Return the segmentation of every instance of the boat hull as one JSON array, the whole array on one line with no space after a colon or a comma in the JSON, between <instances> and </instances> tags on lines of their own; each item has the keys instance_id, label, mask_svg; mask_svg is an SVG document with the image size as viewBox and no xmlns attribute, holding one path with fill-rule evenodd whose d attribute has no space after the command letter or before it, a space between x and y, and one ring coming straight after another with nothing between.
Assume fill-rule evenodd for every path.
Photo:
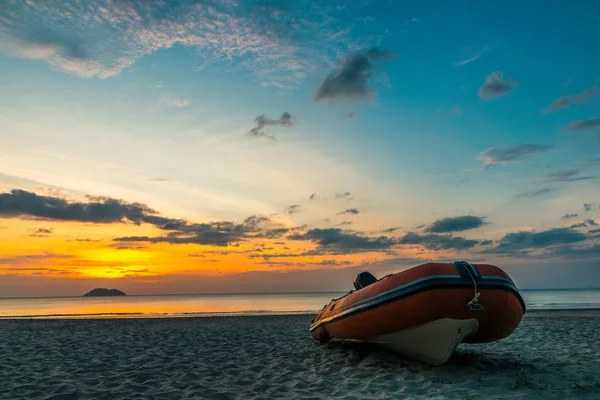
<instances>
[{"instance_id":1,"label":"boat hull","mask_svg":"<svg viewBox=\"0 0 600 400\"><path fill-rule=\"evenodd\" d=\"M354 291L339 299L332 300L312 322L310 329L312 336L321 342L325 342L332 338L362 340L366 341L391 335L445 319L460 321L476 320L478 327L475 332L460 338L466 342L473 343L481 343L499 340L511 334L518 326L525 311L525 306L522 299L510 277L498 267L487 264L428 263L386 277L362 289Z\"/></svg>"},{"instance_id":2,"label":"boat hull","mask_svg":"<svg viewBox=\"0 0 600 400\"><path fill-rule=\"evenodd\" d=\"M439 320L427 323L419 326L393 333L365 340L365 341L382 345L402 355L433 365L441 365L445 363L454 352L458 345L465 339L476 334L479 326L477 319L460 320L444 318Z\"/></svg>"}]
</instances>

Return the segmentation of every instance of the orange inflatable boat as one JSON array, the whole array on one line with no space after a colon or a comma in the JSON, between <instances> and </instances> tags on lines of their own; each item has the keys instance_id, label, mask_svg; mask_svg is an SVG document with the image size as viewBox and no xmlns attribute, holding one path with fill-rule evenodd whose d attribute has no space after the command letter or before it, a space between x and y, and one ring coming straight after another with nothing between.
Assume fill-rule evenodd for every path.
<instances>
[{"instance_id":1,"label":"orange inflatable boat","mask_svg":"<svg viewBox=\"0 0 600 400\"><path fill-rule=\"evenodd\" d=\"M406 356L435 365L444 364L461 342L478 343L497 341L510 335L518 326L525 312L525 304L515 284L505 272L496 266L487 264L472 264L462 261L451 263L426 263L378 280L368 272L360 273L354 283L355 288L343 297L333 300L321 310L310 326L311 335L320 342L328 342L331 338L342 339L351 339L382 344Z\"/></svg>"}]
</instances>

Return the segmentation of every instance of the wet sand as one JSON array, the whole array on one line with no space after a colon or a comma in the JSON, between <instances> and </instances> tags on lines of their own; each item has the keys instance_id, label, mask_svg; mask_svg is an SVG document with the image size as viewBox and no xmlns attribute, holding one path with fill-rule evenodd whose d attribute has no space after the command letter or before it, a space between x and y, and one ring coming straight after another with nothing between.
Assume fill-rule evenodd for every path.
<instances>
[{"instance_id":1,"label":"wet sand","mask_svg":"<svg viewBox=\"0 0 600 400\"><path fill-rule=\"evenodd\" d=\"M600 389L600 311L529 312L515 333L502 341L483 345L461 345L448 363L440 367L433 367L403 359L373 345L337 342L321 345L311 339L308 328L312 315L151 319L25 320L0 320L0 399L163 399L184 398L235 399L327 399L332 398L355 399L599 399Z\"/></svg>"}]
</instances>

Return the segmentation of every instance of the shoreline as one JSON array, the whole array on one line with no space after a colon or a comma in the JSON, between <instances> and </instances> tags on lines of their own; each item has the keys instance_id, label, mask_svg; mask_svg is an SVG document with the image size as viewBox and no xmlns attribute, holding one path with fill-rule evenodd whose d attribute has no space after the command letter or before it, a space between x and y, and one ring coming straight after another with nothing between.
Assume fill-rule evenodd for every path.
<instances>
[{"instance_id":1,"label":"shoreline","mask_svg":"<svg viewBox=\"0 0 600 400\"><path fill-rule=\"evenodd\" d=\"M57 320L64 319L69 320L110 319L149 319L153 320L157 319L202 318L233 317L257 317L270 316L299 315L314 316L318 314L321 310L280 311L258 310L253 311L211 312L149 313L139 312L79 314L46 314L34 315L12 316L0 316L0 321L7 320ZM544 309L527 309L524 315L550 313L554 314L561 313L600 312L600 307L580 308Z\"/></svg>"},{"instance_id":2,"label":"shoreline","mask_svg":"<svg viewBox=\"0 0 600 400\"><path fill-rule=\"evenodd\" d=\"M313 292L309 291L305 292L255 292L249 293L233 292L229 293L225 292L221 293L170 293L148 294L127 294L124 297L160 297L183 296L248 296L279 295L301 295L346 294L349 292L347 291L327 291ZM549 291L553 292L568 291L596 291L600 290L600 287L586 287L584 288L519 288L518 291L533 292L540 292ZM83 295L69 295L67 296L45 296L41 297L29 296L7 297L0 297L0 300L46 299L80 298L87 297ZM122 297L124 296L87 296L90 297Z\"/></svg>"}]
</instances>

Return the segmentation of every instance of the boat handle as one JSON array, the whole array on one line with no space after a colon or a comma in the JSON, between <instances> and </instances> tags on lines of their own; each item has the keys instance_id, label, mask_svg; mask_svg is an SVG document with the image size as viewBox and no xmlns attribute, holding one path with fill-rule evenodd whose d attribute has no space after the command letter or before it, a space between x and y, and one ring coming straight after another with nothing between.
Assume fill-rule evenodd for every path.
<instances>
[{"instance_id":1,"label":"boat handle","mask_svg":"<svg viewBox=\"0 0 600 400\"><path fill-rule=\"evenodd\" d=\"M480 311L484 310L484 308L481 304L477 303L474 303L469 305L469 309L473 311Z\"/></svg>"}]
</instances>

